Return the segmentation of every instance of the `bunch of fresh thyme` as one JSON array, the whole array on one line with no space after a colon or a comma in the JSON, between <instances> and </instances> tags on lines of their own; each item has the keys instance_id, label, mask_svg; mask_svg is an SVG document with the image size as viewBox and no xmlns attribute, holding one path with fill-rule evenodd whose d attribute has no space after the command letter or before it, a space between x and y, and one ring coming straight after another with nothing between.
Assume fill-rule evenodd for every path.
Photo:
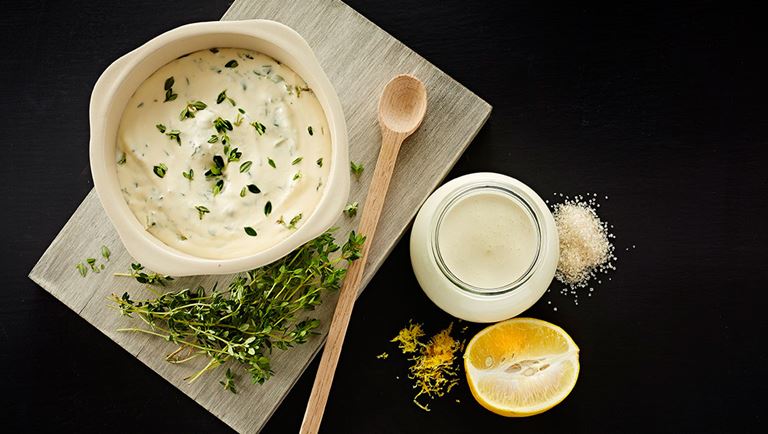
<instances>
[{"instance_id":1,"label":"bunch of fresh thyme","mask_svg":"<svg viewBox=\"0 0 768 434\"><path fill-rule=\"evenodd\" d=\"M195 374L187 378L190 382L227 361L233 360L245 365L254 383L263 383L271 376L270 355L273 348L284 349L306 342L308 338L319 325L319 320L302 316L302 311L311 310L321 303L321 292L325 290L335 291L341 287L348 263L360 257L360 249L366 237L352 231L343 246L337 245L331 232L327 232L274 263L235 277L226 291L218 291L215 285L208 293L201 287L162 294L155 299L135 301L126 293L119 297L113 294L112 298L123 314L131 317L135 314L147 324L146 328L126 328L119 331L139 332L157 336L178 344L179 348L167 356L166 360L172 363L182 363L202 355L209 357L209 363ZM234 391L231 371L223 383L227 390Z\"/></svg>"}]
</instances>

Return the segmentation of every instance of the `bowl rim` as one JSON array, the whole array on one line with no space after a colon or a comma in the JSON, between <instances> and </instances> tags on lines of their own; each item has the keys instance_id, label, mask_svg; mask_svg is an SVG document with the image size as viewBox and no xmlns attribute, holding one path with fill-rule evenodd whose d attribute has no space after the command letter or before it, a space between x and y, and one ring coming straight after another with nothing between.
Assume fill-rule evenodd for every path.
<instances>
[{"instance_id":1,"label":"bowl rim","mask_svg":"<svg viewBox=\"0 0 768 434\"><path fill-rule=\"evenodd\" d=\"M91 97L89 112L90 128L89 154L91 170L97 195L108 217L129 253L146 267L160 273L177 276L227 274L240 272L263 266L280 258L326 231L339 217L348 198L350 179L346 122L338 95L307 42L293 29L276 21L257 19L252 20L203 22L185 25L161 34L121 57L107 67L95 84ZM116 94L131 75L154 52L196 37L215 34L260 39L279 48L295 59L308 74L298 74L315 89L325 114L331 137L331 165L324 191L312 213L306 217L305 223L288 236L269 248L244 256L222 259L198 257L178 250L165 244L142 227L120 193L116 172L116 163L113 153L117 139L106 137L108 121L119 122L121 116L106 117L109 110L116 102ZM174 58L187 54L189 50L179 50Z\"/></svg>"}]
</instances>

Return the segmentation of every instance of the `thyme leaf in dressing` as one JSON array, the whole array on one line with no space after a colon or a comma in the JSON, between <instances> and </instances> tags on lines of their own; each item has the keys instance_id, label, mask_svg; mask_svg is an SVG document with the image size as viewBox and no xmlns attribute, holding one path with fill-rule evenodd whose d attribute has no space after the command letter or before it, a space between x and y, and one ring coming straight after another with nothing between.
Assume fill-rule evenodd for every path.
<instances>
[{"instance_id":1,"label":"thyme leaf in dressing","mask_svg":"<svg viewBox=\"0 0 768 434\"><path fill-rule=\"evenodd\" d=\"M303 215L302 213L299 213L291 219L289 223L286 223L283 216L280 217L277 221L277 223L284 226L288 229L292 230L297 228L296 227L297 223L302 219Z\"/></svg>"},{"instance_id":2,"label":"thyme leaf in dressing","mask_svg":"<svg viewBox=\"0 0 768 434\"><path fill-rule=\"evenodd\" d=\"M153 171L158 177L163 178L167 172L168 168L164 163L159 163L161 164L156 165L153 167Z\"/></svg>"},{"instance_id":3,"label":"thyme leaf in dressing","mask_svg":"<svg viewBox=\"0 0 768 434\"><path fill-rule=\"evenodd\" d=\"M220 194L224 187L224 182L222 179L218 179L220 180L217 180L213 187L212 192L214 196Z\"/></svg>"},{"instance_id":4,"label":"thyme leaf in dressing","mask_svg":"<svg viewBox=\"0 0 768 434\"><path fill-rule=\"evenodd\" d=\"M198 100L194 101L189 101L184 109L180 112L180 120L186 120L184 119L194 118L197 111L207 108L207 104L201 101Z\"/></svg>"},{"instance_id":5,"label":"thyme leaf in dressing","mask_svg":"<svg viewBox=\"0 0 768 434\"><path fill-rule=\"evenodd\" d=\"M302 219L303 215L304 214L300 213L293 217L289 223L289 228L295 228L297 223Z\"/></svg>"},{"instance_id":6,"label":"thyme leaf in dressing","mask_svg":"<svg viewBox=\"0 0 768 434\"><path fill-rule=\"evenodd\" d=\"M233 106L237 106L235 102L232 98L228 97L226 93L226 89L225 88L217 97L217 101L216 99L217 104L221 104L222 102L227 101Z\"/></svg>"},{"instance_id":7,"label":"thyme leaf in dressing","mask_svg":"<svg viewBox=\"0 0 768 434\"><path fill-rule=\"evenodd\" d=\"M237 113L234 123L233 122L234 126L238 126L239 127L242 123L244 119L244 118L241 113Z\"/></svg>"},{"instance_id":8,"label":"thyme leaf in dressing","mask_svg":"<svg viewBox=\"0 0 768 434\"><path fill-rule=\"evenodd\" d=\"M241 164L239 169L240 173L244 173L248 171L251 167L252 165L252 161L249 160L242 163Z\"/></svg>"},{"instance_id":9,"label":"thyme leaf in dressing","mask_svg":"<svg viewBox=\"0 0 768 434\"><path fill-rule=\"evenodd\" d=\"M221 117L217 117L213 122L214 128L215 128L217 132L221 134L226 133L226 131L232 131L233 127L230 121L222 118Z\"/></svg>"},{"instance_id":10,"label":"thyme leaf in dressing","mask_svg":"<svg viewBox=\"0 0 768 434\"><path fill-rule=\"evenodd\" d=\"M213 156L213 160L217 168L222 169L225 167L225 164L223 159L222 156L218 155Z\"/></svg>"},{"instance_id":11,"label":"thyme leaf in dressing","mask_svg":"<svg viewBox=\"0 0 768 434\"><path fill-rule=\"evenodd\" d=\"M173 130L165 134L172 140L175 140L178 144L180 147L181 143L180 134L181 134L179 130Z\"/></svg>"},{"instance_id":12,"label":"thyme leaf in dressing","mask_svg":"<svg viewBox=\"0 0 768 434\"><path fill-rule=\"evenodd\" d=\"M239 160L242 155L242 152L239 151L238 148L234 148L230 149L229 145L225 145L224 150L225 154L227 154L227 158L228 162L240 161Z\"/></svg>"},{"instance_id":13,"label":"thyme leaf in dressing","mask_svg":"<svg viewBox=\"0 0 768 434\"><path fill-rule=\"evenodd\" d=\"M266 127L264 125L257 121L255 121L250 123L256 130L256 131L259 135L263 135L265 133L266 129Z\"/></svg>"},{"instance_id":14,"label":"thyme leaf in dressing","mask_svg":"<svg viewBox=\"0 0 768 434\"><path fill-rule=\"evenodd\" d=\"M176 99L178 95L173 92L172 86L174 85L175 81L173 76L166 78L164 85L165 97L164 102L172 101Z\"/></svg>"},{"instance_id":15,"label":"thyme leaf in dressing","mask_svg":"<svg viewBox=\"0 0 768 434\"><path fill-rule=\"evenodd\" d=\"M207 207L201 205L195 206L195 208L198 212L199 218L201 221L206 213L210 213L210 211Z\"/></svg>"}]
</instances>

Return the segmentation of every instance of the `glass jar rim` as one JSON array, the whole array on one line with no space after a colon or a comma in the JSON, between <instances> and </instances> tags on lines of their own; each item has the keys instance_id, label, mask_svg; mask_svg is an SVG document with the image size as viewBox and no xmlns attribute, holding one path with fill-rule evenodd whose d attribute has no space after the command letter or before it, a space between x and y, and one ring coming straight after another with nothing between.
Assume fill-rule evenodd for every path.
<instances>
[{"instance_id":1,"label":"glass jar rim","mask_svg":"<svg viewBox=\"0 0 768 434\"><path fill-rule=\"evenodd\" d=\"M478 182L463 186L457 189L442 200L438 205L431 223L430 234L430 245L433 256L441 273L457 287L462 291L481 296L493 296L507 294L524 285L533 275L542 256L542 229L540 220L535 209L525 197L524 193L514 186L503 182L489 181L485 182ZM531 219L536 232L536 250L535 255L527 269L517 279L502 286L490 288L476 286L462 280L452 272L443 259L439 246L439 234L442 222L446 214L459 200L479 191L489 191L502 193L521 205L521 207Z\"/></svg>"}]
</instances>

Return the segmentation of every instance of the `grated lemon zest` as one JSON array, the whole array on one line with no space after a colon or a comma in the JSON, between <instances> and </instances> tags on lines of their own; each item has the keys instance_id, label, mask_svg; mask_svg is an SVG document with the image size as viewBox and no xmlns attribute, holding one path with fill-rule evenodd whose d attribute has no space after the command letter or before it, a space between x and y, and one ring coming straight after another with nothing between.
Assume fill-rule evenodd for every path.
<instances>
[{"instance_id":1,"label":"grated lemon zest","mask_svg":"<svg viewBox=\"0 0 768 434\"><path fill-rule=\"evenodd\" d=\"M409 323L391 342L399 342L399 347L403 353L415 353L418 348L418 354L408 359L414 363L409 368L409 378L414 380L413 388L419 390L412 400L418 407L426 411L430 411L429 405L419 401L419 397L426 396L432 399L443 396L459 383L458 368L455 355L464 349L464 342L454 339L451 335L453 324L436 334L425 344L418 339L425 336L421 325Z\"/></svg>"},{"instance_id":2,"label":"grated lemon zest","mask_svg":"<svg viewBox=\"0 0 768 434\"><path fill-rule=\"evenodd\" d=\"M391 342L398 342L398 347L402 350L403 354L416 352L419 346L424 346L419 340L420 337L424 336L424 332L421 324L414 324L409 321L409 325L401 330L400 331L397 336L392 339Z\"/></svg>"}]
</instances>

